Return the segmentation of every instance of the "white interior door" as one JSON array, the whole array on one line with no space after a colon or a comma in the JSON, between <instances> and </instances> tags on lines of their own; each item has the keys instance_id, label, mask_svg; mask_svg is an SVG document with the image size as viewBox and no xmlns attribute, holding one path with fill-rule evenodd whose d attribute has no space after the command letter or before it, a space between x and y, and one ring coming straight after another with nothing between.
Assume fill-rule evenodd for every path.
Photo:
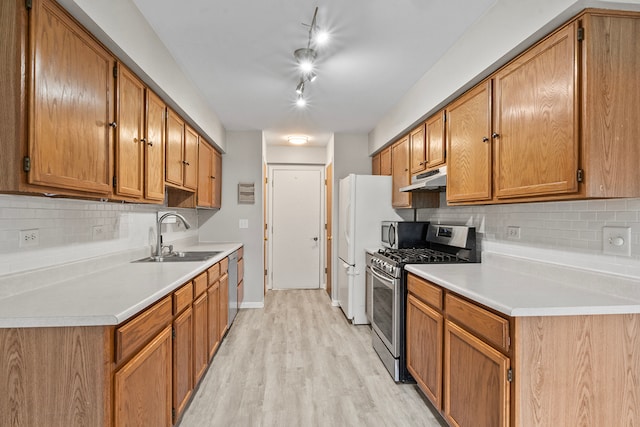
<instances>
[{"instance_id":1,"label":"white interior door","mask_svg":"<svg viewBox=\"0 0 640 427\"><path fill-rule=\"evenodd\" d=\"M271 245L271 284L273 289L308 289L319 288L321 283L322 226L323 192L323 167L289 166L273 166L270 173L271 189L271 219L270 223Z\"/></svg>"}]
</instances>

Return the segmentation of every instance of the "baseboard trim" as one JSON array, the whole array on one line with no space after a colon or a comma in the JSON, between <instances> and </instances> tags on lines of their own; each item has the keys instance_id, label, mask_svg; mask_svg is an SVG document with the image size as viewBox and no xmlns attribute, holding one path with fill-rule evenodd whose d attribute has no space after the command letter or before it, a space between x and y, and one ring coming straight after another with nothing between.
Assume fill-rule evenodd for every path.
<instances>
[{"instance_id":1,"label":"baseboard trim","mask_svg":"<svg viewBox=\"0 0 640 427\"><path fill-rule=\"evenodd\" d=\"M250 308L248 309L253 309L264 308L264 302L244 302L240 304L239 308L241 309Z\"/></svg>"}]
</instances>

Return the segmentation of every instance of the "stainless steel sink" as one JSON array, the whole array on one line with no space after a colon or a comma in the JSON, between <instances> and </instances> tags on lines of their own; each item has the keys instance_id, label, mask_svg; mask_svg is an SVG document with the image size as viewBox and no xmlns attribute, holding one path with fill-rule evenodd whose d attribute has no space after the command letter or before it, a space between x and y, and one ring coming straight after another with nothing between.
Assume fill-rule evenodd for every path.
<instances>
[{"instance_id":1,"label":"stainless steel sink","mask_svg":"<svg viewBox=\"0 0 640 427\"><path fill-rule=\"evenodd\" d=\"M154 256L148 257L133 261L134 262L201 262L213 257L221 253L223 251L185 251L183 252L174 252L158 257Z\"/></svg>"}]
</instances>

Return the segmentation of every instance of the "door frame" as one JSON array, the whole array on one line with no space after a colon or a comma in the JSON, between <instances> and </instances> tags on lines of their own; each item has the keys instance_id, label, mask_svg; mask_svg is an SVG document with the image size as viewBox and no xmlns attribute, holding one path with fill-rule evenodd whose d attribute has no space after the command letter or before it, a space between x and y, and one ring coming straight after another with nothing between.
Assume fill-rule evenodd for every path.
<instances>
[{"instance_id":1,"label":"door frame","mask_svg":"<svg viewBox=\"0 0 640 427\"><path fill-rule=\"evenodd\" d=\"M312 171L319 171L321 183L320 190L320 195L319 238L319 284L319 289L326 289L325 256L326 258L326 237L325 228L326 220L325 216L326 200L326 188L324 184L326 179L324 165L281 164L267 164L267 171L268 175L266 188L267 212L266 224L267 248L267 289L273 290L273 230L272 226L273 222L273 186L274 182L273 175L275 170Z\"/></svg>"}]
</instances>

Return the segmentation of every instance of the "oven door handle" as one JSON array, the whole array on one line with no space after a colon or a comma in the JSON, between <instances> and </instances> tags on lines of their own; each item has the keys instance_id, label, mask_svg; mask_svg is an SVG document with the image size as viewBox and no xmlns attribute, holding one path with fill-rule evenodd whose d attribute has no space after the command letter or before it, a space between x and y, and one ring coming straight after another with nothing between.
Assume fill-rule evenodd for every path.
<instances>
[{"instance_id":1,"label":"oven door handle","mask_svg":"<svg viewBox=\"0 0 640 427\"><path fill-rule=\"evenodd\" d=\"M382 275L374 270L375 269L370 268L371 273L376 277L382 281L389 284L389 286L387 287L393 288L393 283L395 280L394 278L390 278Z\"/></svg>"}]
</instances>

